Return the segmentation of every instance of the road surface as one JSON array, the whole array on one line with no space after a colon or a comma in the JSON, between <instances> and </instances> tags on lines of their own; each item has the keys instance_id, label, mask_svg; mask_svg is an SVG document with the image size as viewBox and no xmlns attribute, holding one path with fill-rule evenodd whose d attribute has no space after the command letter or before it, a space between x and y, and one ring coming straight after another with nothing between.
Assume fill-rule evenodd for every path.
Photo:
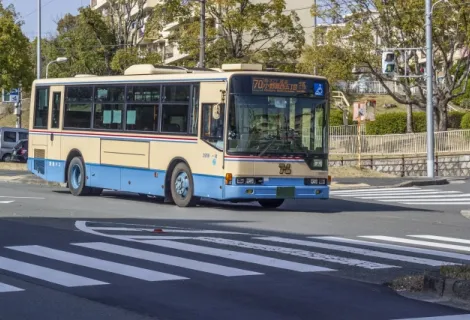
<instances>
[{"instance_id":1,"label":"road surface","mask_svg":"<svg viewBox=\"0 0 470 320\"><path fill-rule=\"evenodd\" d=\"M304 201L288 202L278 211L265 210L254 204L230 205L207 201L197 208L183 209L127 194L105 192L101 197L73 197L65 189L15 184L0 184L0 319L296 319L416 319L427 317L460 316L454 319L470 319L469 311L403 298L389 289L383 284L398 276L433 269L446 264L468 263L470 259L470 221L460 215L460 209L469 207L468 184L464 183L444 186L393 189L347 190L333 192L330 201Z\"/></svg>"}]
</instances>

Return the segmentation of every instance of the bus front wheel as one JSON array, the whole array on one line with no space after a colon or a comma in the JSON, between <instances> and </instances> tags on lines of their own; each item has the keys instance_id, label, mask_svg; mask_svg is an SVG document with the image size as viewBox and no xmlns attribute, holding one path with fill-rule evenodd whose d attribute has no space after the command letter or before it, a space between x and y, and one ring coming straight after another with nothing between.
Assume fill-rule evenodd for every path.
<instances>
[{"instance_id":1,"label":"bus front wheel","mask_svg":"<svg viewBox=\"0 0 470 320\"><path fill-rule=\"evenodd\" d=\"M172 172L171 181L171 194L174 201L177 206L182 207L190 207L195 206L199 202L199 198L194 196L194 187L193 178L189 168L185 163L178 163Z\"/></svg>"},{"instance_id":2,"label":"bus front wheel","mask_svg":"<svg viewBox=\"0 0 470 320\"><path fill-rule=\"evenodd\" d=\"M74 196L81 196L86 195L90 193L90 188L85 186L85 182L86 176L84 163L82 157L74 157L70 163L68 169L68 183L69 189Z\"/></svg>"},{"instance_id":3,"label":"bus front wheel","mask_svg":"<svg viewBox=\"0 0 470 320\"><path fill-rule=\"evenodd\" d=\"M263 200L258 200L259 204L264 208L270 209L274 209L279 207L284 203L284 199L261 199Z\"/></svg>"}]
</instances>

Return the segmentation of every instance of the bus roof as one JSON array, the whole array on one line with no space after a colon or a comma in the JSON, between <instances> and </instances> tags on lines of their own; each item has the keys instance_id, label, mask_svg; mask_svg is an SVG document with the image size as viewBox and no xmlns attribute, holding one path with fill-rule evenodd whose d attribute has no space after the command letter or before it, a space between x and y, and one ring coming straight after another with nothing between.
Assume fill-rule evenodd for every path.
<instances>
[{"instance_id":1,"label":"bus roof","mask_svg":"<svg viewBox=\"0 0 470 320\"><path fill-rule=\"evenodd\" d=\"M228 65L223 65L221 69L215 69L189 68L170 66L134 65L127 69L124 75L102 76L88 75L84 74L69 78L55 78L35 80L33 84L37 86L56 85L77 85L103 83L145 83L158 81L161 82L198 82L205 81L209 82L220 81L225 81L234 75L253 75L264 76L305 78L327 80L324 77L301 74L280 72L262 71L259 65L245 64L230 64Z\"/></svg>"}]
</instances>

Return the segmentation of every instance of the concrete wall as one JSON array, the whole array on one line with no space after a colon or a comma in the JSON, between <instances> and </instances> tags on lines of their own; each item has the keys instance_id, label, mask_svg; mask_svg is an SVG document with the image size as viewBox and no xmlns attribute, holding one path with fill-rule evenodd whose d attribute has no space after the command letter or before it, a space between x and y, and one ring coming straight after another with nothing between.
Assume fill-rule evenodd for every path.
<instances>
[{"instance_id":1,"label":"concrete wall","mask_svg":"<svg viewBox=\"0 0 470 320\"><path fill-rule=\"evenodd\" d=\"M406 158L375 159L372 157L363 157L361 160L362 167L402 177L411 176L427 176L426 157ZM443 177L451 177L470 176L470 155L449 155L447 156L437 156L435 161L436 175ZM329 166L357 166L358 162L357 160L347 159L339 160L329 160Z\"/></svg>"}]
</instances>

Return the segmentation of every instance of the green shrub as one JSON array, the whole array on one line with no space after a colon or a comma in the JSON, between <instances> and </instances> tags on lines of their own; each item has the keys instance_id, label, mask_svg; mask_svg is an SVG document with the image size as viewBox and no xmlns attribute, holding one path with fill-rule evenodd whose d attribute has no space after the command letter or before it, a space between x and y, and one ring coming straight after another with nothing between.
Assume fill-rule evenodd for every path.
<instances>
[{"instance_id":1,"label":"green shrub","mask_svg":"<svg viewBox=\"0 0 470 320\"><path fill-rule=\"evenodd\" d=\"M377 115L376 120L372 122L368 122L366 126L366 134L371 135L399 134L406 133L407 116L407 112L391 112ZM423 112L413 112L413 132L426 132L426 114Z\"/></svg>"},{"instance_id":2,"label":"green shrub","mask_svg":"<svg viewBox=\"0 0 470 320\"><path fill-rule=\"evenodd\" d=\"M413 112L413 130L415 133L420 132L426 132L426 113L424 112ZM405 131L404 133L406 133L406 128ZM405 116L406 118L406 114L405 112Z\"/></svg>"},{"instance_id":3,"label":"green shrub","mask_svg":"<svg viewBox=\"0 0 470 320\"><path fill-rule=\"evenodd\" d=\"M329 125L332 126L340 126L344 125L343 120L343 111L339 109L330 109L329 121ZM352 114L350 113L349 115L348 124L352 124Z\"/></svg>"},{"instance_id":4,"label":"green shrub","mask_svg":"<svg viewBox=\"0 0 470 320\"><path fill-rule=\"evenodd\" d=\"M470 113L466 113L462 118L461 123L461 129L470 129Z\"/></svg>"},{"instance_id":5,"label":"green shrub","mask_svg":"<svg viewBox=\"0 0 470 320\"><path fill-rule=\"evenodd\" d=\"M448 114L448 128L451 129L457 129L461 128L461 123L463 118L466 113L467 112L454 111L450 111Z\"/></svg>"}]
</instances>

